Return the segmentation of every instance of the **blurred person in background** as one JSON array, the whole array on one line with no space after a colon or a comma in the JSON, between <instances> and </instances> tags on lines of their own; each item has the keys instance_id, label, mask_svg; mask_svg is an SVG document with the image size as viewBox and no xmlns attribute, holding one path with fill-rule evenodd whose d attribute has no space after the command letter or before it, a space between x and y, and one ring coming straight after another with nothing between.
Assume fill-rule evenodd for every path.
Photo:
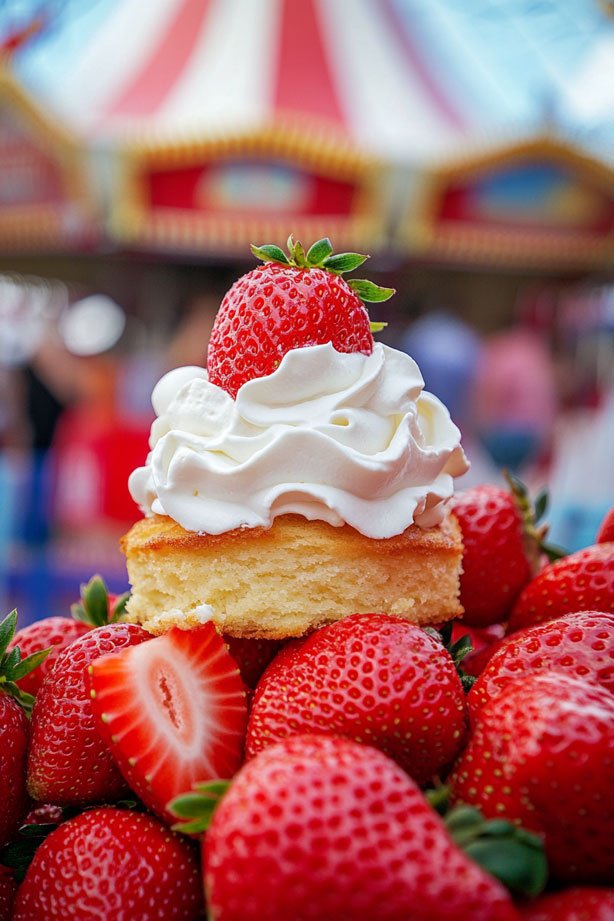
<instances>
[{"instance_id":1,"label":"blurred person in background","mask_svg":"<svg viewBox=\"0 0 614 921\"><path fill-rule=\"evenodd\" d=\"M527 477L532 469L546 456L550 448L557 407L554 365L549 351L539 335L528 329L516 328L498 333L486 339L477 366L471 401L475 430L481 442L498 468L507 469Z\"/></svg>"},{"instance_id":2,"label":"blurred person in background","mask_svg":"<svg viewBox=\"0 0 614 921\"><path fill-rule=\"evenodd\" d=\"M35 355L21 371L25 416L27 422L30 459L30 474L28 478L28 487L24 499L19 537L28 545L41 546L48 540L50 532L50 452L57 426L72 392L58 380L55 372L49 375L44 366L38 369Z\"/></svg>"},{"instance_id":3,"label":"blurred person in background","mask_svg":"<svg viewBox=\"0 0 614 921\"><path fill-rule=\"evenodd\" d=\"M437 310L418 319L407 329L400 341L400 347L417 362L424 377L426 389L433 393L448 407L452 419L461 429L464 449L471 463L470 469L456 484L461 489L484 482L500 482L501 473L479 440L475 426L472 398L483 345L479 334L467 324L446 311Z\"/></svg>"},{"instance_id":4,"label":"blurred person in background","mask_svg":"<svg viewBox=\"0 0 614 921\"><path fill-rule=\"evenodd\" d=\"M59 423L53 445L54 482L53 513L54 524L59 534L82 540L109 540L113 544L118 536L138 515L128 492L127 478L134 466L142 463L146 455L150 413L140 408L132 393L131 358L137 355L126 341L126 317L119 307L108 298L96 295L82 300L70 308L60 325L62 337L47 341L44 353L37 358L49 367L63 370L59 372L71 390L70 404Z\"/></svg>"},{"instance_id":5,"label":"blurred person in background","mask_svg":"<svg viewBox=\"0 0 614 921\"><path fill-rule=\"evenodd\" d=\"M12 530L15 517L15 502L21 464L26 449L28 438L25 422L23 382L20 375L12 368L0 364L0 604L3 610L7 610L7 582L9 550L13 536Z\"/></svg>"},{"instance_id":6,"label":"blurred person in background","mask_svg":"<svg viewBox=\"0 0 614 921\"><path fill-rule=\"evenodd\" d=\"M550 476L550 491L552 499L551 538L571 552L591 544L595 539L600 522L614 501L614 286L569 297L568 310L563 310L561 335L562 343L561 365L566 406L556 425Z\"/></svg>"}]
</instances>

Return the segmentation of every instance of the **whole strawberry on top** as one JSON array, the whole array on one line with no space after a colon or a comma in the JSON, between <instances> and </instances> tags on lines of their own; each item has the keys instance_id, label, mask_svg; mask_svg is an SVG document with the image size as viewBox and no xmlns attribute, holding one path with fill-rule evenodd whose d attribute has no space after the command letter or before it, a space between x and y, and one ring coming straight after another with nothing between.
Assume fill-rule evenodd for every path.
<instances>
[{"instance_id":1,"label":"whole strawberry on top","mask_svg":"<svg viewBox=\"0 0 614 921\"><path fill-rule=\"evenodd\" d=\"M600 611L614 614L614 542L606 542L587 547L548 565L523 589L511 612L508 628L510 632L574 612L588 610Z\"/></svg>"},{"instance_id":2,"label":"whole strawberry on top","mask_svg":"<svg viewBox=\"0 0 614 921\"><path fill-rule=\"evenodd\" d=\"M333 248L328 238L317 241L306 253L300 243L291 236L288 241L288 255L275 245L251 246L252 252L266 263L240 278L225 295L215 319L208 350L207 367L210 381L235 397L241 386L251 379L266 376L275 371L284 355L292 349L331 342L337 351L371 354L373 347L372 332L381 329L382 324L371 324L363 302L381 302L393 295L393 289L380 287L364 279L343 280L342 274L358 268L369 257L354 253L333 254Z\"/></svg>"},{"instance_id":3,"label":"whole strawberry on top","mask_svg":"<svg viewBox=\"0 0 614 921\"><path fill-rule=\"evenodd\" d=\"M467 701L473 713L503 691L509 683L525 674L544 669L561 670L576 677L594 681L614 693L614 615L601 612L586 611L567 615L521 631L506 638L498 647L469 693Z\"/></svg>"},{"instance_id":4,"label":"whole strawberry on top","mask_svg":"<svg viewBox=\"0 0 614 921\"><path fill-rule=\"evenodd\" d=\"M97 808L86 812L62 824L47 837L36 852L18 892L13 921L130 921L194 921L202 917L203 903L198 862L191 846L151 816L123 809Z\"/></svg>"},{"instance_id":5,"label":"whole strawberry on top","mask_svg":"<svg viewBox=\"0 0 614 921\"><path fill-rule=\"evenodd\" d=\"M516 477L508 476L509 489L488 485L480 485L457 493L452 499L451 508L461 527L464 547L460 591L460 600L464 610L463 623L475 627L484 627L505 620L520 592L538 570L542 553L550 550L544 543L547 527L537 524L546 510L547 497L544 492L532 505L525 487Z\"/></svg>"},{"instance_id":6,"label":"whole strawberry on top","mask_svg":"<svg viewBox=\"0 0 614 921\"><path fill-rule=\"evenodd\" d=\"M17 682L20 688L30 694L36 695L45 678L52 668L61 651L74 641L94 627L117 621L124 612L128 594L118 595L109 593L102 577L96 574L86 585L82 585L80 600L71 606L72 617L54 616L41 619L17 631L9 647L19 646L23 654L29 655L44 649L50 649L49 653L38 668L27 674Z\"/></svg>"},{"instance_id":7,"label":"whole strawberry on top","mask_svg":"<svg viewBox=\"0 0 614 921\"><path fill-rule=\"evenodd\" d=\"M28 761L28 791L33 798L42 802L63 805L77 805L114 800L126 792L127 786L98 730L92 708L87 669L90 663L101 656L116 653L122 649L151 640L151 635L138 625L115 623L95 628L76 640L61 653L38 693L33 707L31 743Z\"/></svg>"},{"instance_id":8,"label":"whole strawberry on top","mask_svg":"<svg viewBox=\"0 0 614 921\"><path fill-rule=\"evenodd\" d=\"M249 720L246 747L248 757L289 735L307 732L327 733L346 736L379 748L400 764L418 784L425 784L453 760L463 743L467 726L465 694L453 660L441 642L420 628L400 618L379 614L355 614L322 629L284 649L266 670L256 689Z\"/></svg>"},{"instance_id":9,"label":"whole strawberry on top","mask_svg":"<svg viewBox=\"0 0 614 921\"><path fill-rule=\"evenodd\" d=\"M19 681L42 663L49 650L42 650L23 659L20 647L11 646L17 620L17 611L12 611L0 624L0 846L6 844L15 833L27 809L27 797L25 785L26 764L29 738L29 722L26 714L32 709L33 697L18 686Z\"/></svg>"},{"instance_id":10,"label":"whole strawberry on top","mask_svg":"<svg viewBox=\"0 0 614 921\"><path fill-rule=\"evenodd\" d=\"M614 695L599 685L582 680L563 672L537 671L510 682L501 694L493 698L478 711L468 743L448 778L454 801L477 806L486 817L509 819L543 836L550 870L554 878L567 882L608 883L614 873L614 808L612 798L614 779Z\"/></svg>"},{"instance_id":11,"label":"whole strawberry on top","mask_svg":"<svg viewBox=\"0 0 614 921\"><path fill-rule=\"evenodd\" d=\"M196 792L177 801L172 807L181 817L200 816L202 828L216 808L203 843L203 862L209 914L212 921L315 921L440 921L444 917L482 921L517 921L518 916L503 886L460 851L413 781L382 752L347 739L318 735L297 735L265 749L243 767L215 809L213 796ZM190 833L198 829L198 818L184 827Z\"/></svg>"}]
</instances>

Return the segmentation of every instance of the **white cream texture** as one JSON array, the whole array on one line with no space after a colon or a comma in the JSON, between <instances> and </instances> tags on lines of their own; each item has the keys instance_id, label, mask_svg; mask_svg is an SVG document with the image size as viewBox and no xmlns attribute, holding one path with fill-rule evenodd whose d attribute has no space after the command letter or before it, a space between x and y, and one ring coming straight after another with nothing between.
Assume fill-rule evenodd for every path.
<instances>
[{"instance_id":1,"label":"white cream texture","mask_svg":"<svg viewBox=\"0 0 614 921\"><path fill-rule=\"evenodd\" d=\"M128 483L133 497L145 514L168 515L189 531L217 534L241 527L270 526L276 516L293 513L339 526L346 523L370 538L388 538L403 532L414 521L425 528L438 524L445 514L445 504L453 492L453 478L468 469L459 434L444 404L427 392L417 364L409 356L377 342L371 355L338 353L330 343L288 351L273 374L245 383L235 399L207 380L206 370L198 367L179 368L166 374L155 387L151 400L158 418L153 422L147 464L133 472Z\"/></svg>"}]
</instances>

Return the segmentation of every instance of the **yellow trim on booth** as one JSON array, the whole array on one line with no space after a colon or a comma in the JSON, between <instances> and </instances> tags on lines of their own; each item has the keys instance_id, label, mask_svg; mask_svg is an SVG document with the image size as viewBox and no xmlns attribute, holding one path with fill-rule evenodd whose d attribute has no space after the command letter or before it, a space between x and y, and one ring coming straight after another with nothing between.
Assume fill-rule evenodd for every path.
<instances>
[{"instance_id":1,"label":"yellow trim on booth","mask_svg":"<svg viewBox=\"0 0 614 921\"><path fill-rule=\"evenodd\" d=\"M0 105L8 104L50 149L51 154L58 166L67 205L74 207L79 218L79 229L93 236L99 209L86 172L84 148L54 120L47 117L27 92L15 79L8 70L4 62L0 59ZM0 208L0 238L3 246L10 241L10 234L17 232L22 246L30 240L37 245L41 240L48 241L53 234L58 235L58 239L64 240L68 237L66 223L61 217L56 206L26 204L22 206L18 203Z\"/></svg>"},{"instance_id":2,"label":"yellow trim on booth","mask_svg":"<svg viewBox=\"0 0 614 921\"><path fill-rule=\"evenodd\" d=\"M470 224L442 227L437 225L436 214L444 191L452 181L495 172L500 167L529 159L540 158L570 167L579 178L586 177L611 196L614 189L614 169L571 144L547 135L543 135L443 163L429 172L424 178L418 196L409 204L396 236L400 248L418 255L453 262L471 262L475 260L484 263L518 267L554 266L563 259L570 260L575 267L609 266L614 260L614 235L589 237L572 235L568 239L553 233L550 239L546 230L539 232L530 229L479 227Z\"/></svg>"},{"instance_id":3,"label":"yellow trim on booth","mask_svg":"<svg viewBox=\"0 0 614 921\"><path fill-rule=\"evenodd\" d=\"M384 164L356 149L344 135L317 121L300 118L286 118L249 132L205 138L199 137L171 142L153 140L136 144L126 144L119 152L118 180L110 214L110 234L124 243L174 249L179 248L231 251L253 240L276 239L287 230L289 221L307 239L325 235L335 236L337 244L378 247L384 244L387 228L384 189ZM151 213L142 177L148 169L182 167L213 161L221 157L242 158L256 155L262 158L280 158L296 166L332 178L355 182L358 190L353 211L347 218L321 217L264 216L247 219L239 216L210 216L166 209L164 214Z\"/></svg>"}]
</instances>

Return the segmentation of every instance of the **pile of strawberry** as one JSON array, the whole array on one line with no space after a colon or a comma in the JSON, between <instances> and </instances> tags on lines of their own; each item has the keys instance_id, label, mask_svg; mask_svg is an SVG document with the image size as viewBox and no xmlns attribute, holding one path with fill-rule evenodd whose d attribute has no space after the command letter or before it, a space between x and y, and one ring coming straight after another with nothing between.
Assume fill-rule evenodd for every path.
<instances>
[{"instance_id":1,"label":"pile of strawberry","mask_svg":"<svg viewBox=\"0 0 614 921\"><path fill-rule=\"evenodd\" d=\"M48 618L15 633L15 612L0 625L0 864L0 921L88 921L100 918L136 921L212 918L218 921L372 921L436 921L447 917L481 921L611 921L614 916L612 784L614 780L614 542L607 540L531 572L525 500L503 490L485 486L459 494L454 503L467 541L463 595L472 634L483 648L467 655L468 635L455 623L456 642L445 647L445 631L423 630L397 617L360 613L284 646L247 640L226 642L210 624L157 637L120 620L125 599L109 598L99 576L86 587L74 618ZM469 576L484 579L497 567L485 600ZM458 671L466 654L478 679Z\"/></svg>"},{"instance_id":2,"label":"pile of strawberry","mask_svg":"<svg viewBox=\"0 0 614 921\"><path fill-rule=\"evenodd\" d=\"M465 549L461 592L466 618L452 629L422 630L401 618L359 613L286 645L223 638L210 624L157 637L121 620L126 598L109 597L99 576L89 583L71 618L48 618L15 633L15 611L0 626L0 921L196 921L207 916L214 921L513 921L614 921L614 832L614 514L605 522L596 545L561 559L544 544L543 497L533 507L519 482L510 491L483 486L458 495L452 507L462 527ZM361 279L349 285L340 276L365 260L357 254L333 255L329 240L318 241L307 253L291 239L289 257L273 246L258 250L267 263L238 282L221 305L209 355L210 378L234 394L247 379L274 371L288 348L332 340L339 350L370 352L374 343L362 300L384 300L391 292ZM243 345L257 342L240 353L232 345L241 329Z\"/></svg>"}]
</instances>

